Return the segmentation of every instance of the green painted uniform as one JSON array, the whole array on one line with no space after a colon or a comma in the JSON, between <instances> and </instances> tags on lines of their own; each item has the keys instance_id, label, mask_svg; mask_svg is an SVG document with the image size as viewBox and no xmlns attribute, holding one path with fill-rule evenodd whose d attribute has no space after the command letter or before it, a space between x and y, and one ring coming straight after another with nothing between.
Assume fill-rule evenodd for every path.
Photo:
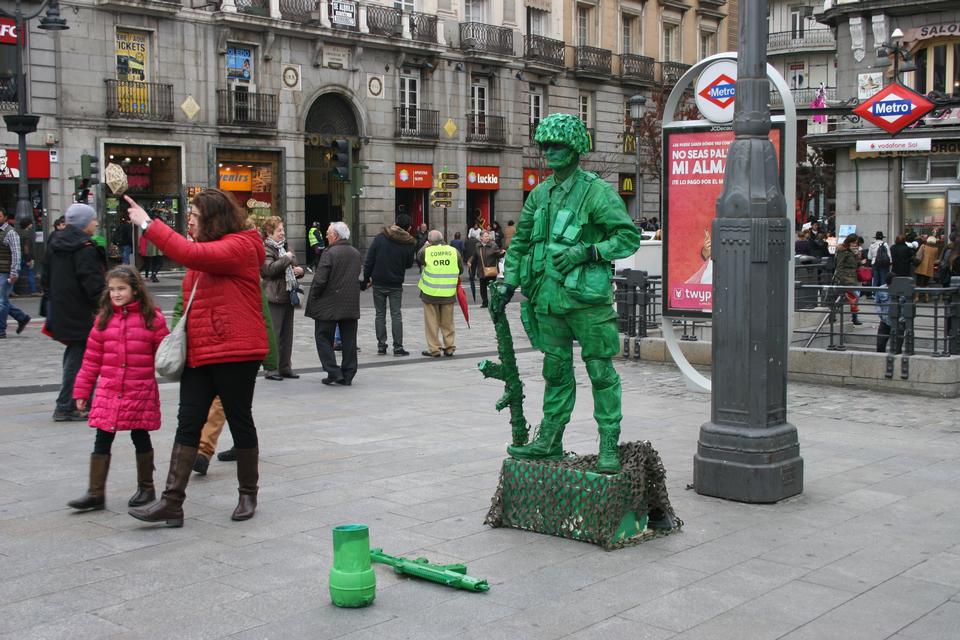
<instances>
[{"instance_id":1,"label":"green painted uniform","mask_svg":"<svg viewBox=\"0 0 960 640\"><path fill-rule=\"evenodd\" d=\"M575 380L573 370L572 342L579 341L593 391L594 415L600 430L619 430L621 418L621 384L611 359L619 351L619 339L610 273L610 261L634 254L639 247L640 236L626 210L623 200L609 183L578 167L566 180L558 184L554 176L549 177L532 191L524 206L506 256L504 279L507 284L521 287L529 301L523 303L524 324L533 344L545 354L543 369L545 384L543 411L545 423L562 428L568 423L575 403ZM598 262L580 265L564 276L553 267L553 256L577 244L596 246Z\"/></svg>"}]
</instances>

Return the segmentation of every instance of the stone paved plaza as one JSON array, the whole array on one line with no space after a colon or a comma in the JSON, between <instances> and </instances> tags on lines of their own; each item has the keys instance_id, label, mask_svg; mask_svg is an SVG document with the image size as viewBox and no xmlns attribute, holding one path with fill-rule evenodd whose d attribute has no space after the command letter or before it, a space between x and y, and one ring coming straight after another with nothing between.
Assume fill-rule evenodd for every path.
<instances>
[{"instance_id":1,"label":"stone paved plaza","mask_svg":"<svg viewBox=\"0 0 960 640\"><path fill-rule=\"evenodd\" d=\"M183 529L152 528L126 515L126 500L135 488L134 451L126 436L116 439L105 511L74 514L64 504L83 492L94 432L85 424L51 422L61 349L31 328L0 343L3 368L0 413L0 638L131 639L183 638L388 640L405 638L656 639L922 640L958 638L960 613L960 433L951 401L800 384L789 385L789 418L799 429L806 479L804 494L775 505L747 505L706 498L688 490L699 426L709 418L709 397L688 391L673 366L618 362L624 388L624 440L649 439L663 456L672 503L686 525L675 535L611 553L587 544L483 525L509 435L508 419L493 410L502 383L482 380L475 362L495 349L492 326L475 305L472 330L460 324L458 357L446 359L376 357L368 292L361 322L361 369L352 387L323 387L307 319L298 318L296 367L306 372L299 381L258 382L254 408L261 439L261 502L255 519L239 523L229 520L237 496L234 464L214 461L207 476L190 479ZM331 526L351 522L369 524L372 544L394 555L425 556L436 562L465 562L470 574L490 580L490 592L476 595L398 576L379 565L376 603L363 610L340 610L331 605L326 584L332 555ZM598 447L586 374L578 363L579 402L565 447L588 454ZM177 384L162 384L164 426L154 438L162 487L176 423ZM539 355L524 348L518 359L527 388L527 415L536 420L542 391ZM422 322L413 287L406 288L406 347L417 355L423 347ZM165 310L171 307L170 288L158 287Z\"/></svg>"}]
</instances>

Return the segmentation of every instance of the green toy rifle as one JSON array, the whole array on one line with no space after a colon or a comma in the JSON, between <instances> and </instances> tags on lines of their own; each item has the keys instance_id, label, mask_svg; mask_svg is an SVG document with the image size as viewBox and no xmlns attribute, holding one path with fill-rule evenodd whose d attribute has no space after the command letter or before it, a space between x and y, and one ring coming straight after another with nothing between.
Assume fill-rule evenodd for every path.
<instances>
[{"instance_id":1,"label":"green toy rifle","mask_svg":"<svg viewBox=\"0 0 960 640\"><path fill-rule=\"evenodd\" d=\"M406 558L393 556L383 553L379 547L370 551L371 561L392 566L397 573L409 575L455 588L476 592L484 592L489 590L489 586L486 580L472 577L466 574L466 566L462 564L455 564L443 565L430 563L426 558L419 558L412 560Z\"/></svg>"},{"instance_id":2,"label":"green toy rifle","mask_svg":"<svg viewBox=\"0 0 960 640\"><path fill-rule=\"evenodd\" d=\"M491 378L503 381L505 386L504 393L495 405L498 412L507 407L510 408L513 445L522 446L527 444L530 429L523 412L523 385L518 370L510 326L505 313L498 313L503 293L496 282L489 284L489 312L494 323L500 364L489 360L484 360L477 365L484 378Z\"/></svg>"}]
</instances>

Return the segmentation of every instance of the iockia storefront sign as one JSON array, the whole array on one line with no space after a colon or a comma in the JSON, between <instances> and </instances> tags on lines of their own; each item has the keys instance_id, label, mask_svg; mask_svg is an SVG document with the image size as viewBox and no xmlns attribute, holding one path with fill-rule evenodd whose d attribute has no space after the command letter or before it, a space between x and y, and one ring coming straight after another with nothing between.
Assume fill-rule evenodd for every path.
<instances>
[{"instance_id":1,"label":"iockia storefront sign","mask_svg":"<svg viewBox=\"0 0 960 640\"><path fill-rule=\"evenodd\" d=\"M500 185L500 168L492 166L468 166L466 182L468 189L483 190L498 190Z\"/></svg>"}]
</instances>

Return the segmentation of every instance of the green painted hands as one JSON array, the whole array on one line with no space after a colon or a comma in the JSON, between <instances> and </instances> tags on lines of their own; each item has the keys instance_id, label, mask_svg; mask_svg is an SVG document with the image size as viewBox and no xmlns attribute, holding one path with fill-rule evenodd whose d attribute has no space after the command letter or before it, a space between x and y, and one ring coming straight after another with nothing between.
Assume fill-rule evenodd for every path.
<instances>
[{"instance_id":1,"label":"green painted hands","mask_svg":"<svg viewBox=\"0 0 960 640\"><path fill-rule=\"evenodd\" d=\"M579 244L557 253L553 257L553 265L561 274L565 275L579 265L588 262L597 261L597 252L594 245L589 245Z\"/></svg>"},{"instance_id":2,"label":"green painted hands","mask_svg":"<svg viewBox=\"0 0 960 640\"><path fill-rule=\"evenodd\" d=\"M501 283L497 285L500 288L501 294L499 303L492 309L495 314L502 314L505 310L506 305L509 303L513 296L516 288L515 286L507 283Z\"/></svg>"}]
</instances>

